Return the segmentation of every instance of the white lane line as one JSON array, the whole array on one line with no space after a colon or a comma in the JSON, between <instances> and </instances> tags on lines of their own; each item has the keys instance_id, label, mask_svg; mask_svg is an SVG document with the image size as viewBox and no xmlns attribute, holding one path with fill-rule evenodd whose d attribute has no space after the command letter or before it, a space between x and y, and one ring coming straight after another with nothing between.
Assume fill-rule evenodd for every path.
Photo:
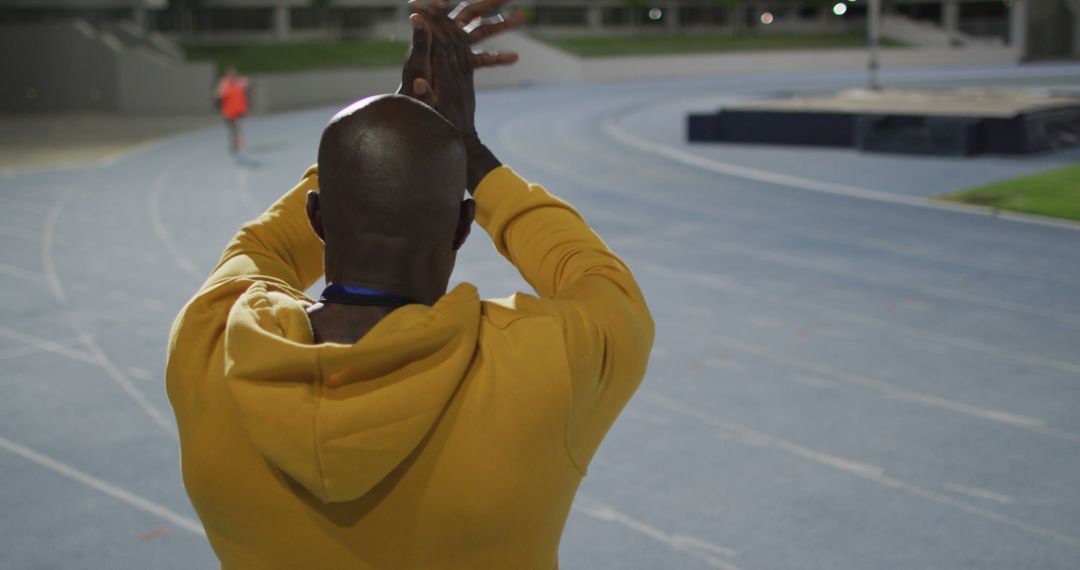
<instances>
[{"instance_id":1,"label":"white lane line","mask_svg":"<svg viewBox=\"0 0 1080 570\"><path fill-rule=\"evenodd\" d=\"M887 382L863 375L850 373L825 364L821 364L771 351L761 346L726 337L710 337L711 340L728 349L751 354L760 358L799 368L829 377L829 378L877 390L884 396L941 408L1028 429L1045 427L1045 422L1042 420L995 410L985 409L899 387Z\"/></svg>"},{"instance_id":2,"label":"white lane line","mask_svg":"<svg viewBox=\"0 0 1080 570\"><path fill-rule=\"evenodd\" d=\"M0 336L23 344L27 346L33 347L38 350L61 355L83 362L97 364L98 362L94 356L74 349L63 344L39 338L4 326L0 326ZM79 338L80 342L84 342L85 337L81 336Z\"/></svg>"},{"instance_id":3,"label":"white lane line","mask_svg":"<svg viewBox=\"0 0 1080 570\"><path fill-rule=\"evenodd\" d=\"M838 388L838 383L816 376L811 376L803 374L790 374L790 379L795 382L809 387L821 389L833 389Z\"/></svg>"},{"instance_id":4,"label":"white lane line","mask_svg":"<svg viewBox=\"0 0 1080 570\"><path fill-rule=\"evenodd\" d=\"M144 369L138 367L130 366L127 369L128 375L132 377L140 380L149 381L153 379L153 378L150 372Z\"/></svg>"},{"instance_id":5,"label":"white lane line","mask_svg":"<svg viewBox=\"0 0 1080 570\"><path fill-rule=\"evenodd\" d=\"M149 191L147 206L149 217L154 233L174 260L177 267L192 276L200 279L206 277L198 269L195 263L190 260L183 252L172 238L161 217L161 208L160 204L161 194L167 181L186 159L179 159L161 171L154 180Z\"/></svg>"},{"instance_id":6,"label":"white lane line","mask_svg":"<svg viewBox=\"0 0 1080 570\"><path fill-rule=\"evenodd\" d=\"M811 260L790 254L737 244L732 245L720 240L709 240L708 248L767 262L834 275L844 276L856 280L919 293L927 296L951 301L989 306L1000 310L1020 313L1050 319L1080 327L1080 316L1011 301L981 296L969 291L959 291L913 283L905 283L891 277L878 277L870 273L850 269L841 262L830 260ZM522 147L515 137L511 136L512 123L507 123L497 133L500 144L518 155L525 161L589 188L612 190L610 180L602 180L567 169L565 165L548 161ZM945 204L943 209L957 209L951 205ZM1079 228L1080 224L1072 224Z\"/></svg>"},{"instance_id":7,"label":"white lane line","mask_svg":"<svg viewBox=\"0 0 1080 570\"><path fill-rule=\"evenodd\" d=\"M970 505L944 494L928 490L906 482L887 476L882 468L833 456L777 437L771 436L655 393L645 392L640 396L676 413L722 429L746 440L745 444L757 447L769 447L873 482L877 484L963 511L969 514L1076 548L1080 548L1080 539L1055 530L1031 524L991 511Z\"/></svg>"},{"instance_id":8,"label":"white lane line","mask_svg":"<svg viewBox=\"0 0 1080 570\"><path fill-rule=\"evenodd\" d=\"M707 249L716 252L720 252L799 269L803 269L900 290L909 291L926 296L954 302L981 305L1004 311L1012 312L1054 320L1080 328L1080 316L1064 312L1006 300L977 295L973 292L960 291L914 283L905 283L895 277L881 276L865 271L853 269L844 260L829 258L809 258L784 252L773 251L768 249L718 240L708 240Z\"/></svg>"},{"instance_id":9,"label":"white lane line","mask_svg":"<svg viewBox=\"0 0 1080 570\"><path fill-rule=\"evenodd\" d=\"M754 355L769 360L826 376L830 379L875 390L884 398L940 409L998 423L1073 442L1080 443L1080 435L1047 426L1044 420L997 410L984 408L896 386L888 382L861 374L854 374L831 366L777 353L764 347L725 337L712 337L714 341L726 348Z\"/></svg>"},{"instance_id":10,"label":"white lane line","mask_svg":"<svg viewBox=\"0 0 1080 570\"><path fill-rule=\"evenodd\" d=\"M54 352L56 347L71 349L71 345L82 343L82 337L77 337L72 339L68 339L46 344L25 344L0 351L0 360L9 359L44 352Z\"/></svg>"},{"instance_id":11,"label":"white lane line","mask_svg":"<svg viewBox=\"0 0 1080 570\"><path fill-rule=\"evenodd\" d=\"M92 354L96 361L125 393L134 402L150 417L153 422L169 434L176 436L177 432L175 422L151 403L137 388L131 381L107 356L99 346L94 338L89 335L83 338L84 344Z\"/></svg>"},{"instance_id":12,"label":"white lane line","mask_svg":"<svg viewBox=\"0 0 1080 570\"><path fill-rule=\"evenodd\" d=\"M42 228L41 249L41 256L42 264L50 291L61 304L66 303L66 293L59 277L53 251L59 219L68 202L73 198L88 177L84 176L79 179L61 195L49 210Z\"/></svg>"},{"instance_id":13,"label":"white lane line","mask_svg":"<svg viewBox=\"0 0 1080 570\"><path fill-rule=\"evenodd\" d=\"M626 418L656 425L665 426L670 425L670 421L665 417L654 414L645 413L632 408L627 408L620 414L620 418Z\"/></svg>"},{"instance_id":14,"label":"white lane line","mask_svg":"<svg viewBox=\"0 0 1080 570\"><path fill-rule=\"evenodd\" d=\"M25 269L0 262L0 274L1 274L38 283L46 283L46 277L44 274L34 271Z\"/></svg>"},{"instance_id":15,"label":"white lane line","mask_svg":"<svg viewBox=\"0 0 1080 570\"><path fill-rule=\"evenodd\" d=\"M848 185L829 183L742 166L707 158L676 148L646 140L629 134L614 121L608 120L602 123L601 129L615 140L643 152L659 155L674 161L720 174L782 186L880 202L1000 218L1005 220L1049 226L1072 230L1080 230L1080 223L1070 222L1034 215L1005 212L981 206L948 203L927 198L898 194Z\"/></svg>"},{"instance_id":16,"label":"white lane line","mask_svg":"<svg viewBox=\"0 0 1080 570\"><path fill-rule=\"evenodd\" d=\"M166 507L132 493L43 454L16 443L0 435L0 448L76 482L84 486L115 498L132 507L162 519L184 530L205 537L205 532L201 524L190 518L171 510Z\"/></svg>"},{"instance_id":17,"label":"white lane line","mask_svg":"<svg viewBox=\"0 0 1080 570\"><path fill-rule=\"evenodd\" d=\"M63 355L80 361L94 364L100 366L121 389L150 417L152 421L168 433L177 435L175 423L165 414L159 410L138 390L134 384L107 356L99 346L93 337L89 335L81 335L79 339L82 345L88 349L88 354L71 348L59 343L42 339L0 326L0 336L20 342L37 350L50 352Z\"/></svg>"},{"instance_id":18,"label":"white lane line","mask_svg":"<svg viewBox=\"0 0 1080 570\"><path fill-rule=\"evenodd\" d=\"M959 484L950 483L943 486L945 489L949 490L972 497L989 500L1003 504L1010 504L1014 502L1013 498L1008 496Z\"/></svg>"},{"instance_id":19,"label":"white lane line","mask_svg":"<svg viewBox=\"0 0 1080 570\"><path fill-rule=\"evenodd\" d=\"M704 562L709 566L723 570L738 570L737 566L721 558L732 558L738 555L735 550L685 535L668 533L619 511L614 508L583 495L579 494L572 507L574 511L594 519L619 525L668 546L673 550L692 556Z\"/></svg>"},{"instance_id":20,"label":"white lane line","mask_svg":"<svg viewBox=\"0 0 1080 570\"><path fill-rule=\"evenodd\" d=\"M1080 374L1080 364L1026 353L969 339L914 327L840 309L825 307L820 304L805 302L800 295L769 293L762 287L744 287L737 285L723 275L706 273L693 273L666 265L637 260L634 267L661 273L666 277L679 274L683 280L726 292L767 301L771 303L807 310L826 315L829 320L842 321L881 330L887 333L906 336L928 344L939 343L980 353L993 357L1011 360L1031 365L1056 369L1072 376Z\"/></svg>"}]
</instances>

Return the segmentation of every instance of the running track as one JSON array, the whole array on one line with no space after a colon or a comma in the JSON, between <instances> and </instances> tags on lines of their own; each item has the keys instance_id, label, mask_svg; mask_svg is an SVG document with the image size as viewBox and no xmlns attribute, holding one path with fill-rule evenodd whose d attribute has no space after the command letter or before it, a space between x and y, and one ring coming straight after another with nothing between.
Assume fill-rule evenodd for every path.
<instances>
[{"instance_id":1,"label":"running track","mask_svg":"<svg viewBox=\"0 0 1080 570\"><path fill-rule=\"evenodd\" d=\"M647 380L598 453L569 521L560 554L564 569L941 569L1076 569L1080 557L1080 230L928 206L924 196L1077 161L1080 153L966 160L871 156L842 151L734 146L691 147L681 141L683 115L727 102L793 91L824 91L861 84L859 74L837 73L621 83L540 85L480 95L480 133L503 161L573 203L639 276L659 327ZM178 136L96 167L13 173L0 176L0 417L0 569L215 568L215 563L180 484L175 427L163 388L165 340L173 316L201 282L234 230L291 186L314 157L319 130L335 109L326 108L250 120L248 161L239 165L227 155L223 128ZM1076 85L1080 67L893 72L884 77L893 86ZM476 283L485 297L504 296L526 286L480 232L465 247L455 279Z\"/></svg>"}]
</instances>

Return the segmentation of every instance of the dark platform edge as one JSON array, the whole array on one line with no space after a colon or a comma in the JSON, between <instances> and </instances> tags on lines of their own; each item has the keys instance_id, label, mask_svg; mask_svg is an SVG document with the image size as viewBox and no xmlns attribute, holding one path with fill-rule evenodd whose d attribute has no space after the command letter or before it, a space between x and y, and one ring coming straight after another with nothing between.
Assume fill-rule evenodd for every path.
<instances>
[{"instance_id":1,"label":"dark platform edge","mask_svg":"<svg viewBox=\"0 0 1080 570\"><path fill-rule=\"evenodd\" d=\"M1080 105L1031 110L1008 118L963 116L756 110L723 109L715 113L689 115L687 138L692 142L724 142L853 148L873 152L952 156L969 156L981 154L1021 154L1051 150L1080 144Z\"/></svg>"}]
</instances>

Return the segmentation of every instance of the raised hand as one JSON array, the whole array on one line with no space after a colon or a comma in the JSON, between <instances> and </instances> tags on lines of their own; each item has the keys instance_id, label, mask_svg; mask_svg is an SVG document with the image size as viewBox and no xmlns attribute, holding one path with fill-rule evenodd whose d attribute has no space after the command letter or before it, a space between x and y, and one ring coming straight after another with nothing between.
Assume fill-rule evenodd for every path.
<instances>
[{"instance_id":1,"label":"raised hand","mask_svg":"<svg viewBox=\"0 0 1080 570\"><path fill-rule=\"evenodd\" d=\"M475 44L494 35L521 25L525 20L524 12L516 11L508 17L498 14L488 17L484 16L497 12L511 0L464 0L447 13L446 0L433 0L426 9L421 0L409 0L410 11L415 14L426 14L432 18L447 17L465 32L469 45ZM498 52L472 50L470 60L474 68L513 64L518 58L518 53L510 51Z\"/></svg>"},{"instance_id":2,"label":"raised hand","mask_svg":"<svg viewBox=\"0 0 1080 570\"><path fill-rule=\"evenodd\" d=\"M512 64L519 58L515 52L482 52L471 48L474 43L522 23L525 15L517 13L508 18L498 17L481 18L506 4L510 0L467 0L448 12L444 0L433 0L430 6L424 8L419 0L410 0L410 22L414 29L413 47L403 70L403 83L400 92L414 97L432 106L455 126L464 139L467 157L467 189L472 193L487 174L502 164L480 141L475 128L475 94L473 82L473 72L476 68Z\"/></svg>"},{"instance_id":3,"label":"raised hand","mask_svg":"<svg viewBox=\"0 0 1080 570\"><path fill-rule=\"evenodd\" d=\"M526 18L522 12L516 12L508 17L501 16L483 17L496 11L506 5L510 0L467 0L448 11L445 0L433 0L426 8L421 0L409 0L409 7L411 12L410 21L414 29L413 43L402 72L402 84L399 92L413 97L438 108L437 95L433 90L434 78L432 44L433 40L446 49L452 42L456 51L465 46L465 59L458 62L466 64L459 69L470 74L473 69L514 64L518 59L518 54L511 51L483 51L470 48L475 43L522 24Z\"/></svg>"}]
</instances>

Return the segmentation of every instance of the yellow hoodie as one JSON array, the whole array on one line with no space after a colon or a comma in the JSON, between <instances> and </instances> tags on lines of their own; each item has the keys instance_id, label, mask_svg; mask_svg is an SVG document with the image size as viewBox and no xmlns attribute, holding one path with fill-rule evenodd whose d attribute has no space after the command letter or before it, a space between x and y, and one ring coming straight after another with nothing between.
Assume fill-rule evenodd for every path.
<instances>
[{"instance_id":1,"label":"yellow hoodie","mask_svg":"<svg viewBox=\"0 0 1080 570\"><path fill-rule=\"evenodd\" d=\"M306 191L317 190L317 170L312 166L297 186L257 219L242 228L203 287L178 315L169 342L166 387L178 421L184 483L215 552L226 569L551 569L557 566L558 542L576 490L594 451L644 376L654 327L641 293L625 265L601 242L571 207L502 166L488 175L475 192L479 223L539 294L481 302L473 285L460 284L431 307L414 304L396 309L354 345L315 344L305 308L314 302L302 293L321 277L323 247L308 224L304 209Z\"/></svg>"}]
</instances>

